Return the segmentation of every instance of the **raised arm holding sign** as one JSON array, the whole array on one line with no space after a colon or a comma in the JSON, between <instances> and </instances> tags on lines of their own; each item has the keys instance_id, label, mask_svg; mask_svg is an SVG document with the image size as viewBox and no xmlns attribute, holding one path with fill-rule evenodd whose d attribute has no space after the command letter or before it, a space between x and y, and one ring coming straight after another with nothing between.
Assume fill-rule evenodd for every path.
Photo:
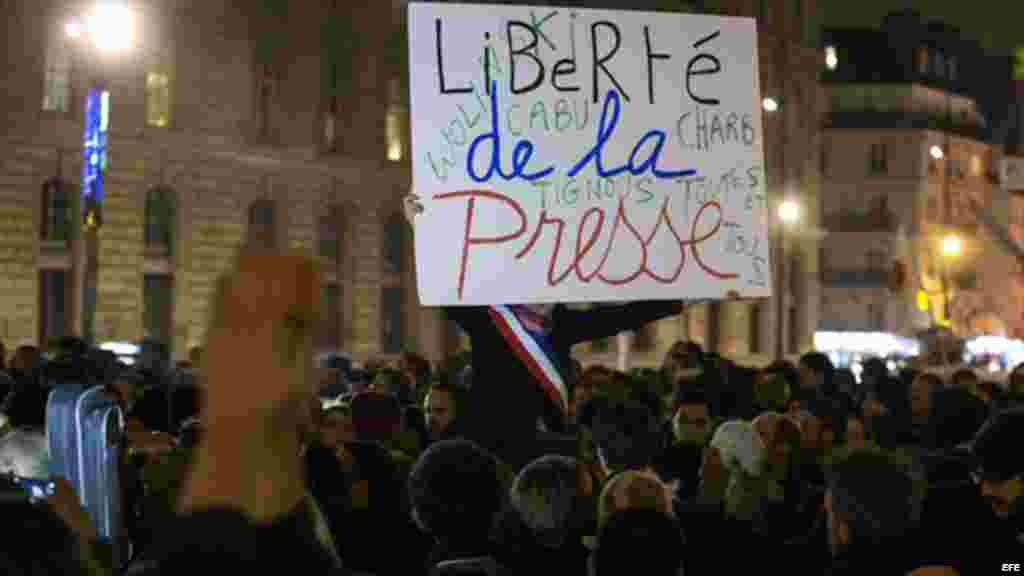
<instances>
[{"instance_id":1,"label":"raised arm holding sign","mask_svg":"<svg viewBox=\"0 0 1024 576\"><path fill-rule=\"evenodd\" d=\"M570 351L576 343L605 338L680 312L683 300L770 296L770 287L755 26L751 19L552 8L539 31L534 7L415 3L409 9L413 184L419 195L406 201L408 220L415 222L418 289L422 305L446 307L449 315L472 339L474 381L461 429L491 449L534 433L539 419L547 430L561 431L574 377ZM632 302L589 311L570 310L564 302Z\"/></svg>"}]
</instances>

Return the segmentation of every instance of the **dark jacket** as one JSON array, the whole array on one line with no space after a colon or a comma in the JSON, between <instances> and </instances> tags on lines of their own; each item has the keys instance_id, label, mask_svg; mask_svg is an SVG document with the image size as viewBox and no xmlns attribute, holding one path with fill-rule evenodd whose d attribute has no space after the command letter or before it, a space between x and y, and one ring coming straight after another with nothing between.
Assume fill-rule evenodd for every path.
<instances>
[{"instance_id":1,"label":"dark jacket","mask_svg":"<svg viewBox=\"0 0 1024 576\"><path fill-rule=\"evenodd\" d=\"M317 541L307 507L303 505L294 512L269 525L257 525L240 513L232 510L209 510L176 517L161 530L154 547L147 555L147 559L130 568L127 574L134 576L166 576L201 572L212 566L234 573L274 572L285 566L293 574L343 575L348 573L335 565L330 553Z\"/></svg>"},{"instance_id":2,"label":"dark jacket","mask_svg":"<svg viewBox=\"0 0 1024 576\"><path fill-rule=\"evenodd\" d=\"M559 409L545 396L542 388L522 361L509 350L508 344L495 324L487 307L447 307L449 318L458 324L470 337L474 384L466 395L465 404L453 426L459 435L475 441L495 451L500 458L511 442L535 435L538 420L542 418L551 432L565 432L567 424ZM552 327L549 334L559 372L570 394L575 384L574 368L571 356L571 348L578 343L607 338L625 331L634 331L651 322L680 313L682 309L681 302L644 302L582 311L572 310L560 304L552 311Z\"/></svg>"}]
</instances>

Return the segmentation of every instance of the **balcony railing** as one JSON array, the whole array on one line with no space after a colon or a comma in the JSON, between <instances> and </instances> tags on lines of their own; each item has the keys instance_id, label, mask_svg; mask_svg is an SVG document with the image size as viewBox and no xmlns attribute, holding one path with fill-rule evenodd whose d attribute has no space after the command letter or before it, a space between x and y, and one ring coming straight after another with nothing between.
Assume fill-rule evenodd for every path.
<instances>
[{"instance_id":1,"label":"balcony railing","mask_svg":"<svg viewBox=\"0 0 1024 576\"><path fill-rule=\"evenodd\" d=\"M896 219L892 212L877 210L856 212L848 211L826 214L823 218L824 227L831 232L894 232L896 227Z\"/></svg>"},{"instance_id":2,"label":"balcony railing","mask_svg":"<svg viewBox=\"0 0 1024 576\"><path fill-rule=\"evenodd\" d=\"M834 286L865 287L875 287L887 285L889 278L889 272L886 270L860 269L831 269L823 268L821 274L821 280L823 284Z\"/></svg>"},{"instance_id":3,"label":"balcony railing","mask_svg":"<svg viewBox=\"0 0 1024 576\"><path fill-rule=\"evenodd\" d=\"M963 137L975 140L982 140L984 136L983 130L976 126L967 125L942 116L937 116L926 112L859 110L839 110L829 113L825 121L825 127L838 129L847 128L854 128L858 129L873 128L928 130L947 132Z\"/></svg>"}]
</instances>

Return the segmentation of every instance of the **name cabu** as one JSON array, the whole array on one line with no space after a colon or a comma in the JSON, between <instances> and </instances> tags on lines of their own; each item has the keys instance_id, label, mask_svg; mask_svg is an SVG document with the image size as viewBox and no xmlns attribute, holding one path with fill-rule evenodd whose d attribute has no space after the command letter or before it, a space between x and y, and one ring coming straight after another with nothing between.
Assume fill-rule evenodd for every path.
<instances>
[{"instance_id":1,"label":"name cabu","mask_svg":"<svg viewBox=\"0 0 1024 576\"><path fill-rule=\"evenodd\" d=\"M597 103L602 90L606 87L600 121L597 126L594 144L565 173L572 178L592 164L599 177L610 178L627 172L635 176L649 174L658 179L677 179L696 175L696 170L688 168L665 168L659 162L667 138L665 130L650 129L637 141L625 163L609 166L604 156L604 149L622 118L622 101L631 102L629 93L610 70L609 65L619 52L622 42L622 33L618 24L610 21L597 21L590 25L592 100ZM554 165L538 162L539 168L531 167L536 147L528 138L519 138L512 149L510 166L505 166L503 160L505 142L498 116L499 108L497 82L490 78L489 58L493 49L485 42L482 53L485 89L490 100L491 130L476 137L469 146L466 157L466 174L476 183L489 182L496 176L506 181L518 179L533 182L550 176L557 169ZM578 75L575 53L554 63L549 73L544 61L536 54L539 38L536 28L525 22L512 20L506 23L510 93L514 95L528 94L538 89L548 80L557 92L577 92L582 89L571 81ZM720 36L720 30L699 39L693 46L698 52L687 61L685 68L685 93L692 101L705 106L719 106L720 100L705 93L697 93L697 77L719 74L723 69L720 60L714 55L701 49ZM643 26L648 102L653 105L656 100L656 64L671 60L672 55L654 51L650 26ZM442 18L435 19L435 41L439 92L444 95L473 94L473 86L451 87L445 75L445 65ZM517 31L524 33L527 41L517 48L512 41ZM602 52L599 47L606 36L611 38L612 47ZM526 62L534 77L522 81L522 74ZM477 156L489 151L489 158L479 163ZM485 41L490 41L490 33L484 33Z\"/></svg>"}]
</instances>

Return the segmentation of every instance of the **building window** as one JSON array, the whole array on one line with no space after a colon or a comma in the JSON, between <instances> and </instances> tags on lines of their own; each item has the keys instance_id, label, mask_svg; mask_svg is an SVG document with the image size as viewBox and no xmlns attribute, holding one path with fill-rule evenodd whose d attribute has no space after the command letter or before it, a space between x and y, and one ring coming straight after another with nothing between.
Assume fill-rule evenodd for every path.
<instances>
[{"instance_id":1,"label":"building window","mask_svg":"<svg viewBox=\"0 0 1024 576\"><path fill-rule=\"evenodd\" d=\"M68 312L70 308L69 303L71 274L64 270L41 270L39 274L39 324L40 344L45 346L53 340L61 338L71 333L71 318Z\"/></svg>"},{"instance_id":2,"label":"building window","mask_svg":"<svg viewBox=\"0 0 1024 576\"><path fill-rule=\"evenodd\" d=\"M173 346L173 277L168 275L145 274L143 285L143 297L144 303L143 318L144 338L162 343L169 349Z\"/></svg>"},{"instance_id":3,"label":"building window","mask_svg":"<svg viewBox=\"0 0 1024 576\"><path fill-rule=\"evenodd\" d=\"M154 72L148 72L146 80L146 111L147 125L162 128L169 126L170 114L170 79L166 73Z\"/></svg>"},{"instance_id":4,"label":"building window","mask_svg":"<svg viewBox=\"0 0 1024 576\"><path fill-rule=\"evenodd\" d=\"M871 144L869 156L869 163L868 174L883 174L887 173L887 150L885 144L876 144Z\"/></svg>"},{"instance_id":5,"label":"building window","mask_svg":"<svg viewBox=\"0 0 1024 576\"><path fill-rule=\"evenodd\" d=\"M338 283L329 283L321 286L321 299L322 313L324 320L324 335L320 347L327 350L340 350L342 342L342 329L341 289Z\"/></svg>"},{"instance_id":6,"label":"building window","mask_svg":"<svg viewBox=\"0 0 1024 576\"><path fill-rule=\"evenodd\" d=\"M381 331L382 352L386 354L393 354L400 353L403 348L402 297L401 288L396 286L383 287L381 306L382 316Z\"/></svg>"},{"instance_id":7,"label":"building window","mask_svg":"<svg viewBox=\"0 0 1024 576\"><path fill-rule=\"evenodd\" d=\"M383 260L384 272L390 274L396 274L400 273L402 265L402 246L404 238L404 230L405 223L402 216L396 214L391 217L384 226L383 241Z\"/></svg>"},{"instance_id":8,"label":"building window","mask_svg":"<svg viewBox=\"0 0 1024 576\"><path fill-rule=\"evenodd\" d=\"M950 56L947 61L947 72L949 80L956 81L958 73L957 61L956 57Z\"/></svg>"},{"instance_id":9,"label":"building window","mask_svg":"<svg viewBox=\"0 0 1024 576\"><path fill-rule=\"evenodd\" d=\"M41 223L41 240L48 243L58 243L66 246L70 239L74 219L72 197L67 185L60 179L54 178L47 181L43 187L43 215Z\"/></svg>"},{"instance_id":10,"label":"building window","mask_svg":"<svg viewBox=\"0 0 1024 576\"><path fill-rule=\"evenodd\" d=\"M759 21L763 23L766 17L766 0L753 0L752 16Z\"/></svg>"},{"instance_id":11,"label":"building window","mask_svg":"<svg viewBox=\"0 0 1024 576\"><path fill-rule=\"evenodd\" d=\"M275 213L277 204L271 199L259 199L252 203L249 210L248 233L248 243L252 246L273 250L277 247L277 234Z\"/></svg>"},{"instance_id":12,"label":"building window","mask_svg":"<svg viewBox=\"0 0 1024 576\"><path fill-rule=\"evenodd\" d=\"M271 128L272 110L276 81L273 66L268 63L259 65L258 78L258 102L259 124L259 137L268 139L271 135Z\"/></svg>"},{"instance_id":13,"label":"building window","mask_svg":"<svg viewBox=\"0 0 1024 576\"><path fill-rule=\"evenodd\" d=\"M755 302L749 307L748 314L748 331L749 353L755 355L762 353L761 340L761 306Z\"/></svg>"},{"instance_id":14,"label":"building window","mask_svg":"<svg viewBox=\"0 0 1024 576\"><path fill-rule=\"evenodd\" d=\"M69 47L62 41L56 41L48 47L46 54L42 110L50 112L67 113L69 109L71 84L71 55Z\"/></svg>"},{"instance_id":15,"label":"building window","mask_svg":"<svg viewBox=\"0 0 1024 576\"><path fill-rule=\"evenodd\" d=\"M386 156L389 161L397 162L402 160L405 154L405 110L403 105L401 77L395 77L389 81L389 104L385 119L386 139Z\"/></svg>"},{"instance_id":16,"label":"building window","mask_svg":"<svg viewBox=\"0 0 1024 576\"><path fill-rule=\"evenodd\" d=\"M166 258L171 256L173 250L175 226L177 214L176 199L173 191L164 187L158 187L147 191L145 198L144 231L144 244L147 255Z\"/></svg>"},{"instance_id":17,"label":"building window","mask_svg":"<svg viewBox=\"0 0 1024 576\"><path fill-rule=\"evenodd\" d=\"M886 269L886 257L883 252L876 250L869 250L867 253L867 269L871 271L882 271Z\"/></svg>"},{"instance_id":18,"label":"building window","mask_svg":"<svg viewBox=\"0 0 1024 576\"><path fill-rule=\"evenodd\" d=\"M339 206L331 206L327 214L320 217L318 225L318 253L321 258L330 261L337 262L342 259L345 226L346 222L343 208Z\"/></svg>"},{"instance_id":19,"label":"building window","mask_svg":"<svg viewBox=\"0 0 1024 576\"><path fill-rule=\"evenodd\" d=\"M789 308L788 315L788 333L789 339L788 353L794 355L799 353L800 341L799 318L799 312L798 307L794 306Z\"/></svg>"}]
</instances>

